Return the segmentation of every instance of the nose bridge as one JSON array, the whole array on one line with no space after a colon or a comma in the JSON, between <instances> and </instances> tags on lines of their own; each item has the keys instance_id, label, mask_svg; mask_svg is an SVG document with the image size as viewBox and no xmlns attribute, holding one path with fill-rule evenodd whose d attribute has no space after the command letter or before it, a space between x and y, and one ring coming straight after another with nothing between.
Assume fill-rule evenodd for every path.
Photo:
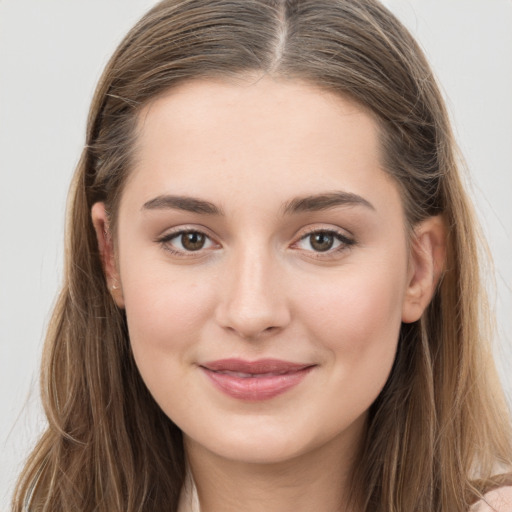
<instances>
[{"instance_id":1,"label":"nose bridge","mask_svg":"<svg viewBox=\"0 0 512 512\"><path fill-rule=\"evenodd\" d=\"M283 286L282 274L279 261L269 248L254 241L253 243L247 243L232 254L226 269L227 273L223 296L218 309L218 319L222 326L238 333L242 338L254 338L266 333L274 332L284 327L289 322L289 315L286 290Z\"/></svg>"}]
</instances>

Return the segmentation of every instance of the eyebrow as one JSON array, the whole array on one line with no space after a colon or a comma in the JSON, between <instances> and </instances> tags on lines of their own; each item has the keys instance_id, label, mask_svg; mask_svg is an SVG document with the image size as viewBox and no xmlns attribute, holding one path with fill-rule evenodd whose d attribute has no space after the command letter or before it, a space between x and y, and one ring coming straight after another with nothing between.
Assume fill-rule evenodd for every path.
<instances>
[{"instance_id":1,"label":"eyebrow","mask_svg":"<svg viewBox=\"0 0 512 512\"><path fill-rule=\"evenodd\" d=\"M312 195L296 198L288 202L284 206L284 214L320 211L326 210L340 206L363 206L375 211L375 207L368 201L357 194L341 191Z\"/></svg>"},{"instance_id":2,"label":"eyebrow","mask_svg":"<svg viewBox=\"0 0 512 512\"><path fill-rule=\"evenodd\" d=\"M176 209L198 214L217 215L223 215L223 211L211 202L187 196L161 195L144 203L142 210Z\"/></svg>"},{"instance_id":3,"label":"eyebrow","mask_svg":"<svg viewBox=\"0 0 512 512\"><path fill-rule=\"evenodd\" d=\"M372 210L375 210L374 206L368 201L362 197L356 194L342 191L338 191L295 198L283 205L283 214L291 214L305 212L323 211L340 206L363 206ZM224 215L223 210L211 202L188 196L164 195L160 195L144 203L142 210L178 209L193 213L220 216Z\"/></svg>"}]
</instances>

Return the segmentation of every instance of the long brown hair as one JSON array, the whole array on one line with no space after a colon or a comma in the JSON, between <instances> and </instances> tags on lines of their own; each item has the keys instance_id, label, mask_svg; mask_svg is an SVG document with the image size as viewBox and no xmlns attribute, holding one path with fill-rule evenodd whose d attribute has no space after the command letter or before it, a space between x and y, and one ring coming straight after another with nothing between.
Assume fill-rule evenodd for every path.
<instances>
[{"instance_id":1,"label":"long brown hair","mask_svg":"<svg viewBox=\"0 0 512 512\"><path fill-rule=\"evenodd\" d=\"M142 106L176 85L199 78L233 78L247 73L266 74L283 79L298 79L351 98L372 112L379 122L386 168L399 185L409 226L430 216L442 214L449 229L446 269L435 296L420 321L402 326L396 359L389 380L370 410L363 452L353 477L354 500L366 512L462 511L492 483L494 473L510 471L512 450L509 415L492 360L486 308L480 282L476 223L461 182L456 146L439 89L421 50L406 29L377 0L165 0L149 11L124 39L107 66L95 94L89 116L86 145L73 181L68 216L65 281L47 336L42 367L42 394L49 425L26 464L15 494L13 510L125 512L164 510L175 511L186 469L181 432L158 407L141 380L131 353L124 312L115 306L106 285L89 210L96 201L105 201L114 231L118 202L131 167L135 125Z\"/></svg>"}]
</instances>

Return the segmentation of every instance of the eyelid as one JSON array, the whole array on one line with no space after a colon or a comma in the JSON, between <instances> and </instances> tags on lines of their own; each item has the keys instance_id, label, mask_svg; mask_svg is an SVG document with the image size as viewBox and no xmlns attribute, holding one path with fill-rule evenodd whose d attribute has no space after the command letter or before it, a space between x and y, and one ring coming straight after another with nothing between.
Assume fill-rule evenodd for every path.
<instances>
[{"instance_id":1,"label":"eyelid","mask_svg":"<svg viewBox=\"0 0 512 512\"><path fill-rule=\"evenodd\" d=\"M334 257L349 249L357 243L352 235L347 234L347 230L344 230L336 226L315 225L304 228L294 237L294 241L289 247L296 249L304 253L308 253L308 256L319 259L326 259ZM221 248L222 246L211 233L209 229L203 226L191 225L180 225L167 231L162 235L155 238L155 242L160 244L164 249L174 255L185 258L189 257L193 258L197 258L205 255L205 252ZM317 233L324 233L332 235L340 242L339 246L323 251L319 251L303 249L296 246L307 237ZM194 251L188 250L183 250L170 246L169 242L183 234L190 233L199 233L203 235L211 242L211 246Z\"/></svg>"},{"instance_id":2,"label":"eyelid","mask_svg":"<svg viewBox=\"0 0 512 512\"><path fill-rule=\"evenodd\" d=\"M304 229L291 245L292 248L311 235L318 233L325 233L334 236L340 243L340 245L334 248L329 249L325 251L318 251L296 248L315 258L322 258L326 259L330 257L333 257L349 249L357 243L353 236L346 234L346 231L338 227L330 226L323 226L319 225L317 226L311 226Z\"/></svg>"},{"instance_id":3,"label":"eyelid","mask_svg":"<svg viewBox=\"0 0 512 512\"><path fill-rule=\"evenodd\" d=\"M197 257L204 256L205 251L209 251L215 248L220 248L221 246L210 233L209 230L202 226L192 225L181 225L167 231L162 235L156 237L155 242L160 244L163 248L174 255L184 257ZM211 247L202 248L195 251L182 250L178 248L171 247L169 244L170 241L186 233L198 233L203 235L212 243Z\"/></svg>"},{"instance_id":4,"label":"eyelid","mask_svg":"<svg viewBox=\"0 0 512 512\"><path fill-rule=\"evenodd\" d=\"M331 233L340 237L348 241L353 242L353 235L346 230L336 226L330 225L320 225L308 226L300 230L302 231L298 239L301 239L309 235L320 232Z\"/></svg>"}]
</instances>

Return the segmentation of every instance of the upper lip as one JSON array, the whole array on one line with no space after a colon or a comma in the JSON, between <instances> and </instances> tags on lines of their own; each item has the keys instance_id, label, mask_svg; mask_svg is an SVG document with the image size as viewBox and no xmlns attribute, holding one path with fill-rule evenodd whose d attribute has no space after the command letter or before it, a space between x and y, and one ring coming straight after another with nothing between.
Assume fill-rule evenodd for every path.
<instances>
[{"instance_id":1,"label":"upper lip","mask_svg":"<svg viewBox=\"0 0 512 512\"><path fill-rule=\"evenodd\" d=\"M248 361L240 359L231 358L212 361L200 364L200 366L212 371L223 372L235 372L249 374L286 373L297 371L314 366L312 363L297 363L275 359L261 359L253 361Z\"/></svg>"}]
</instances>

